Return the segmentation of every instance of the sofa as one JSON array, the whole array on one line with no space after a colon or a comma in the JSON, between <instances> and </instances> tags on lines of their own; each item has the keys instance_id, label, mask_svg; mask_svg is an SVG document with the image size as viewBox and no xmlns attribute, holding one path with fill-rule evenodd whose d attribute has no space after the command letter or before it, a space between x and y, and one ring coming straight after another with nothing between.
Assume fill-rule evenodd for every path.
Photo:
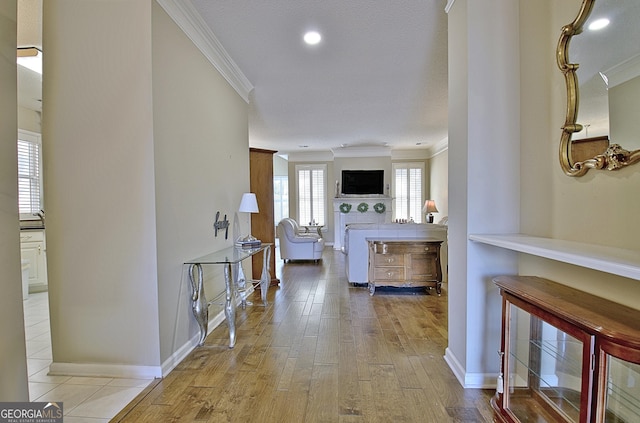
<instances>
[{"instance_id":1,"label":"sofa","mask_svg":"<svg viewBox=\"0 0 640 423\"><path fill-rule=\"evenodd\" d=\"M277 231L280 247L279 247L281 259L286 262L292 260L315 260L316 262L322 259L322 254L325 244L324 240L319 234L306 232L298 224L293 218L284 218L278 224Z\"/></svg>"},{"instance_id":2,"label":"sofa","mask_svg":"<svg viewBox=\"0 0 640 423\"><path fill-rule=\"evenodd\" d=\"M342 250L346 257L346 271L348 282L355 284L368 284L368 241L378 239L393 239L404 240L421 239L443 241L440 254L443 278L443 282L447 280L447 226L442 224L392 223L385 223L381 224L352 224L347 226L345 230L345 237Z\"/></svg>"}]
</instances>

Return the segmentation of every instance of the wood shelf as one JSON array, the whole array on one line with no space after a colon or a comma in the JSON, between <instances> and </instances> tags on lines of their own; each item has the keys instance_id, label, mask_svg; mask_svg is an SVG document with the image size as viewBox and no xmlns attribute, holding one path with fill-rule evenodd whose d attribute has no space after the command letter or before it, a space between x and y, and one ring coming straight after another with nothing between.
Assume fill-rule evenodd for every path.
<instances>
[{"instance_id":1,"label":"wood shelf","mask_svg":"<svg viewBox=\"0 0 640 423\"><path fill-rule=\"evenodd\" d=\"M522 234L470 234L469 240L494 246L579 266L633 279L640 280L640 251L603 246L563 240L531 236Z\"/></svg>"}]
</instances>

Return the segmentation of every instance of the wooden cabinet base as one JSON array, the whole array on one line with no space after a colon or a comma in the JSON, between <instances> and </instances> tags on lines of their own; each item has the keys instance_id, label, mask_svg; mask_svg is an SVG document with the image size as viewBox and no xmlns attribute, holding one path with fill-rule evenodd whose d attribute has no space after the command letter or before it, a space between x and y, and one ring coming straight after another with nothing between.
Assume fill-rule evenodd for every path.
<instances>
[{"instance_id":1,"label":"wooden cabinet base","mask_svg":"<svg viewBox=\"0 0 640 423\"><path fill-rule=\"evenodd\" d=\"M374 295L376 287L383 286L406 288L423 287L436 289L437 293L441 294L442 275L440 261L440 247L443 241L403 240L369 240L369 276L368 283L370 294Z\"/></svg>"}]
</instances>

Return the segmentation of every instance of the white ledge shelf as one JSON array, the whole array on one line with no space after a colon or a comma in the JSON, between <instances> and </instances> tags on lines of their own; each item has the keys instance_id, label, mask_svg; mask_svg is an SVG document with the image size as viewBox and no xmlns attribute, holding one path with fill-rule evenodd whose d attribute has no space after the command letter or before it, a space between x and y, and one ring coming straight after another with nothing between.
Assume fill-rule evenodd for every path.
<instances>
[{"instance_id":1,"label":"white ledge shelf","mask_svg":"<svg viewBox=\"0 0 640 423\"><path fill-rule=\"evenodd\" d=\"M484 235L472 234L468 237L472 241L486 244L562 262L609 273L633 279L640 280L640 251L630 250L556 239L537 237L520 234Z\"/></svg>"}]
</instances>

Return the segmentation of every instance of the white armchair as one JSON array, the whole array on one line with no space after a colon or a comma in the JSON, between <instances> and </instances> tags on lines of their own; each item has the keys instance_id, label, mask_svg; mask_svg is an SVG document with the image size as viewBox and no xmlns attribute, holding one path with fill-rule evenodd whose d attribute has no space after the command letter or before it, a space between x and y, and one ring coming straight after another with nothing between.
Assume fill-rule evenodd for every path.
<instances>
[{"instance_id":1,"label":"white armchair","mask_svg":"<svg viewBox=\"0 0 640 423\"><path fill-rule=\"evenodd\" d=\"M322 253L324 246L324 241L322 237L315 233L306 233L301 230L298 224L294 219L288 218L284 218L279 223L277 229L277 233L279 240L281 257L285 262L288 260L315 260L316 262L322 258Z\"/></svg>"}]
</instances>

